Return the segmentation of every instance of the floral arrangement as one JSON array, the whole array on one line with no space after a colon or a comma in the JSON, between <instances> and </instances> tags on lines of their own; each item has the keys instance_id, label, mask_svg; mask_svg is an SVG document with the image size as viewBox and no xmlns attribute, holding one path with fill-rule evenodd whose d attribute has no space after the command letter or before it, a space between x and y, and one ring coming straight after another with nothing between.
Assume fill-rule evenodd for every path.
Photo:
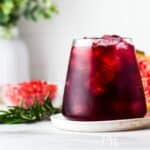
<instances>
[{"instance_id":1,"label":"floral arrangement","mask_svg":"<svg viewBox=\"0 0 150 150\"><path fill-rule=\"evenodd\" d=\"M43 19L48 19L52 17L53 15L57 13L57 9L54 3L53 4L51 0L1 0L0 3L0 29L4 31L3 33L3 37L7 37L11 36L11 28L17 25L20 18L24 17L24 18L29 20L36 21Z\"/></svg>"},{"instance_id":2,"label":"floral arrangement","mask_svg":"<svg viewBox=\"0 0 150 150\"><path fill-rule=\"evenodd\" d=\"M17 84L13 84L3 85L1 93L2 93L1 98L4 104L8 106L6 110L1 110L0 113L0 123L10 124L23 123L29 123L47 119L53 114L60 112L60 108L55 108L52 104L52 102L55 98L57 94L57 86L54 84L49 84L44 81L34 80L32 81L19 83Z\"/></svg>"}]
</instances>

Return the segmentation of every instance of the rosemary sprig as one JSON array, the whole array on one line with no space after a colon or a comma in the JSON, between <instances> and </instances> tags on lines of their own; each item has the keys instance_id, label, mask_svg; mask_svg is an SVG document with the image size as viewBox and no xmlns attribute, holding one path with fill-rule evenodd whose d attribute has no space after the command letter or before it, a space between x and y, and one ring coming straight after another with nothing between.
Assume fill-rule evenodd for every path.
<instances>
[{"instance_id":1,"label":"rosemary sprig","mask_svg":"<svg viewBox=\"0 0 150 150\"><path fill-rule=\"evenodd\" d=\"M26 123L30 123L39 121L47 119L49 119L50 115L55 114L60 112L60 108L57 108L53 107L51 100L48 98L46 98L43 104L41 104L35 99L34 105L27 108L23 108L22 104L19 105L21 106L13 106L9 107L7 111L0 110L0 123L7 124L13 124Z\"/></svg>"}]
</instances>

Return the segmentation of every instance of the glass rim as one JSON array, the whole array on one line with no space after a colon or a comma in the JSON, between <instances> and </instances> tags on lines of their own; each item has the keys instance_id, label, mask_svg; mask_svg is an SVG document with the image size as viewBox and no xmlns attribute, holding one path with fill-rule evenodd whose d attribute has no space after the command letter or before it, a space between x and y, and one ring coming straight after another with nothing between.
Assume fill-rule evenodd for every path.
<instances>
[{"instance_id":1,"label":"glass rim","mask_svg":"<svg viewBox=\"0 0 150 150\"><path fill-rule=\"evenodd\" d=\"M95 36L91 37L93 36L86 36L88 37L75 38L72 39L75 40L90 40L103 39L102 37ZM133 38L127 37L121 37L122 39L126 39L133 40ZM119 39L119 37L112 37L113 39L117 38L115 39Z\"/></svg>"},{"instance_id":2,"label":"glass rim","mask_svg":"<svg viewBox=\"0 0 150 150\"><path fill-rule=\"evenodd\" d=\"M95 40L99 40L104 38L100 37L94 36L96 37L90 37L76 38L73 39L73 45L78 46L91 46ZM128 37L120 37L123 39L128 42L132 44L133 40L132 38ZM112 37L112 39L119 39L119 37Z\"/></svg>"}]
</instances>

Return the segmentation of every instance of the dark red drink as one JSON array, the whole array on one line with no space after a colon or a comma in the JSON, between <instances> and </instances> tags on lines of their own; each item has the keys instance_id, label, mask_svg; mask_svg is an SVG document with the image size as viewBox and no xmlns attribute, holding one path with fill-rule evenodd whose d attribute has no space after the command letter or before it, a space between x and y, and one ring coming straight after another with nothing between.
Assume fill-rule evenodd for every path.
<instances>
[{"instance_id":1,"label":"dark red drink","mask_svg":"<svg viewBox=\"0 0 150 150\"><path fill-rule=\"evenodd\" d=\"M86 38L74 41L71 53L67 76L64 94L63 105L63 115L72 120L89 121L107 120L122 119L142 117L145 115L146 111L145 97L139 72L135 55L135 50L133 45L129 43L124 39L118 36L104 36L101 38Z\"/></svg>"}]
</instances>

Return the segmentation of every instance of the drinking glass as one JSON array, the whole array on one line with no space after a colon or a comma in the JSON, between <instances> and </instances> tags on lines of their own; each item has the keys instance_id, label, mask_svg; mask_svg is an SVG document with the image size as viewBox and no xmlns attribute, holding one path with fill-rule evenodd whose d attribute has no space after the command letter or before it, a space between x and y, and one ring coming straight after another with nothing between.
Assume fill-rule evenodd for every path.
<instances>
[{"instance_id":1,"label":"drinking glass","mask_svg":"<svg viewBox=\"0 0 150 150\"><path fill-rule=\"evenodd\" d=\"M113 120L120 119L125 119L142 117L145 115L146 111L145 97L138 67L135 54L135 49L133 45L127 38L123 38L115 35L115 36L106 35L100 38L98 37L77 39L73 41L73 44L71 52L67 75L64 93L63 102L63 106L62 111L64 116L71 120L88 121Z\"/></svg>"}]
</instances>

